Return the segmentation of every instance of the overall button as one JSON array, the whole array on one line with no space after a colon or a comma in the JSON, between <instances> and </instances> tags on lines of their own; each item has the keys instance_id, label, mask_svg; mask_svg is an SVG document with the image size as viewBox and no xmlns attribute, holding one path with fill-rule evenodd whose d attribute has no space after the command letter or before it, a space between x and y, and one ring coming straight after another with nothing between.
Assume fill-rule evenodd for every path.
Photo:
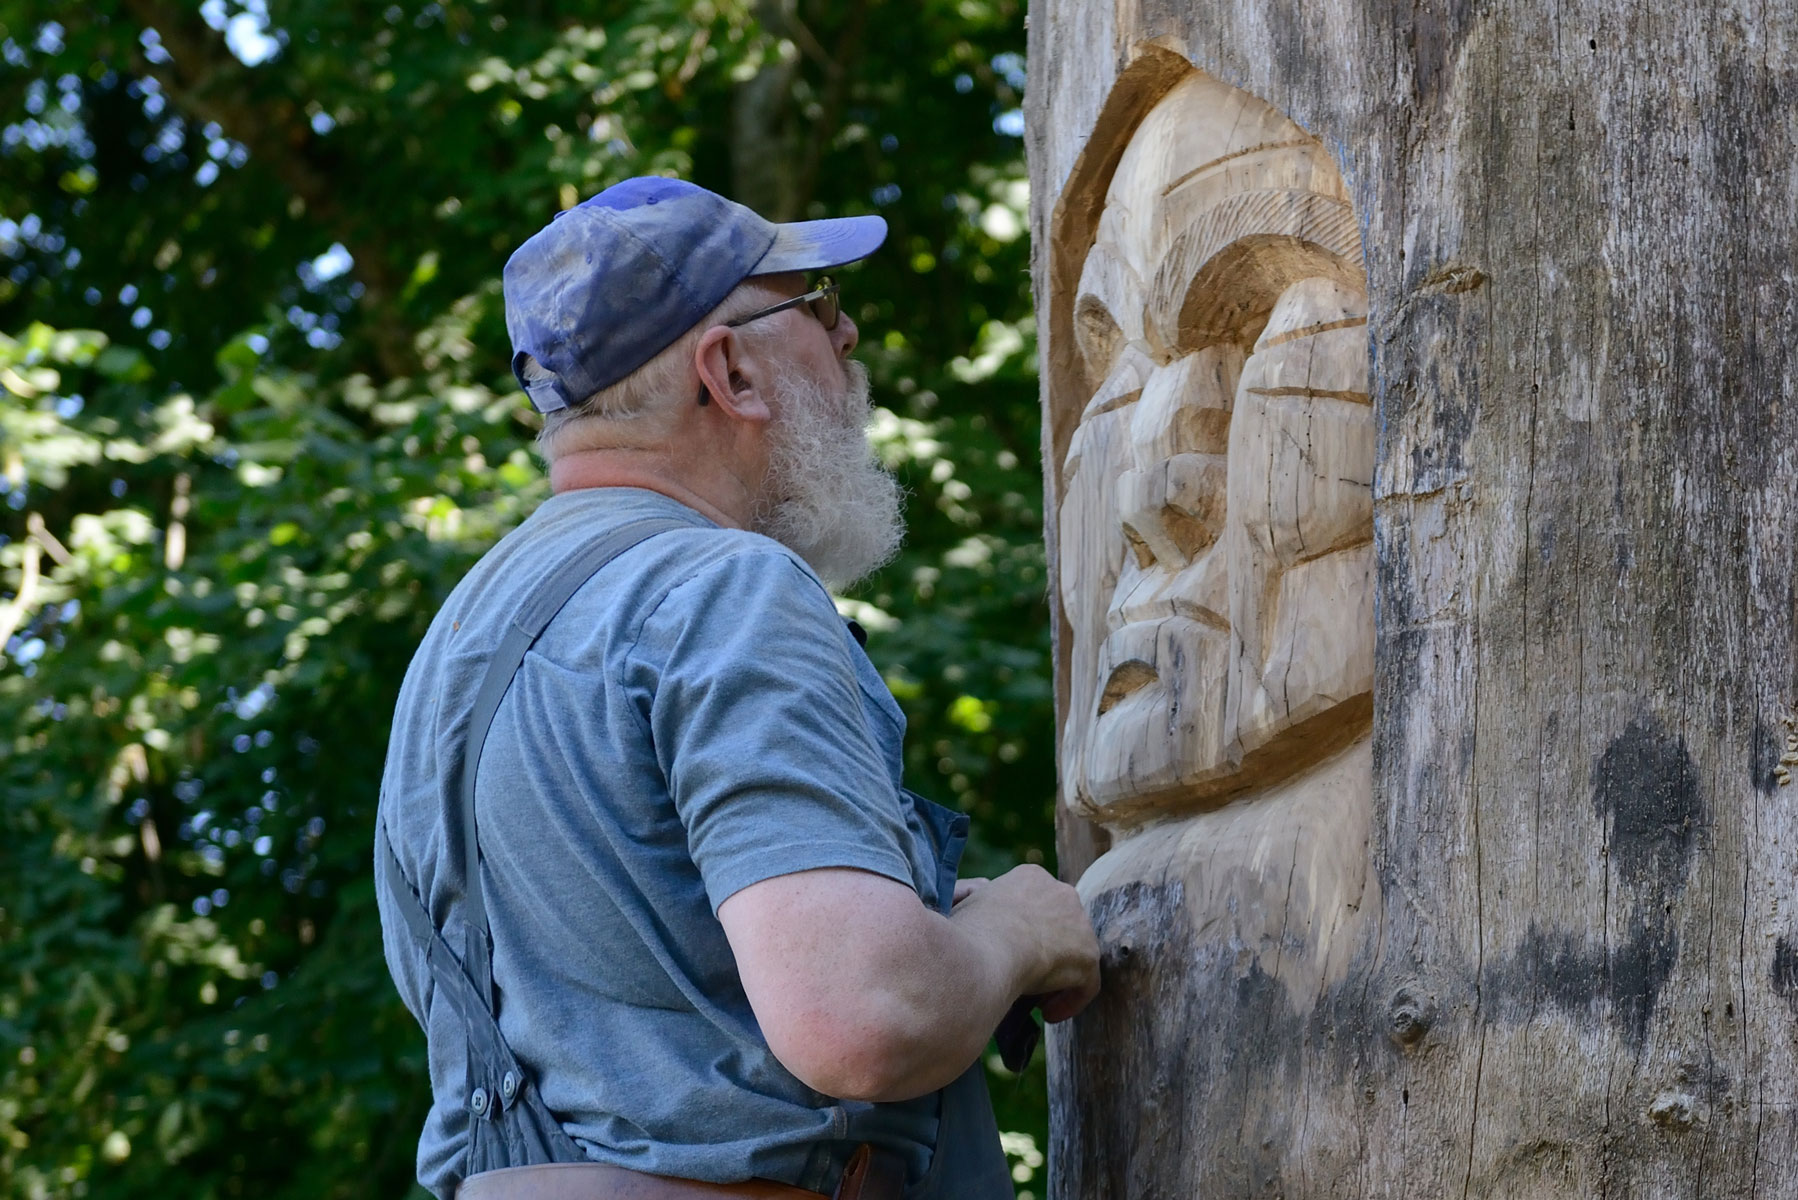
<instances>
[{"instance_id":1,"label":"overall button","mask_svg":"<svg viewBox=\"0 0 1798 1200\"><path fill-rule=\"evenodd\" d=\"M502 1079L501 1090L504 1101L509 1102L515 1097L518 1087L518 1078L515 1072L507 1071Z\"/></svg>"},{"instance_id":2,"label":"overall button","mask_svg":"<svg viewBox=\"0 0 1798 1200\"><path fill-rule=\"evenodd\" d=\"M485 1089L477 1087L470 1097L469 1104L472 1111L478 1116L485 1116L489 1103L489 1096Z\"/></svg>"}]
</instances>

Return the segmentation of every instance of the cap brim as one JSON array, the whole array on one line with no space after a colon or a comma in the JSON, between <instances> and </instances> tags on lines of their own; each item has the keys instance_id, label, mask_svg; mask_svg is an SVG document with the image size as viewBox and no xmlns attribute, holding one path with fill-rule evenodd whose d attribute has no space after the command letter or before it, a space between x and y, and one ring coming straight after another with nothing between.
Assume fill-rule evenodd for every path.
<instances>
[{"instance_id":1,"label":"cap brim","mask_svg":"<svg viewBox=\"0 0 1798 1200\"><path fill-rule=\"evenodd\" d=\"M756 275L823 270L857 261L874 252L884 241L888 231L886 221L877 215L799 222L777 225L775 241L750 273Z\"/></svg>"}]
</instances>

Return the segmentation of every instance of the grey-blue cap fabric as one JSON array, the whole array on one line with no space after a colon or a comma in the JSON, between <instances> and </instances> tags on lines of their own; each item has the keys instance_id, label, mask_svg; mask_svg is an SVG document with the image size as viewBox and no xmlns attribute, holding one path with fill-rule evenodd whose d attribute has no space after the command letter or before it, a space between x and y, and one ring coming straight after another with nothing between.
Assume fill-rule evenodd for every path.
<instances>
[{"instance_id":1,"label":"grey-blue cap fabric","mask_svg":"<svg viewBox=\"0 0 1798 1200\"><path fill-rule=\"evenodd\" d=\"M514 373L537 410L546 414L576 403L629 375L690 329L746 278L759 275L826 269L862 259L884 242L887 224L878 215L775 224L743 206L683 180L641 176L620 183L565 211L521 245L504 266L503 291ZM528 355L549 372L547 377L527 381L522 367Z\"/></svg>"}]
</instances>

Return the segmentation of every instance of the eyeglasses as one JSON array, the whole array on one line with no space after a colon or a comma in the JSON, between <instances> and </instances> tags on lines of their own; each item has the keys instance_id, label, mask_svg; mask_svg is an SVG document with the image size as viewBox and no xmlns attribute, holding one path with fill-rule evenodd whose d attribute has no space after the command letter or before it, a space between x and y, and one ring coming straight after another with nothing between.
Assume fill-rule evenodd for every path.
<instances>
[{"instance_id":1,"label":"eyeglasses","mask_svg":"<svg viewBox=\"0 0 1798 1200\"><path fill-rule=\"evenodd\" d=\"M724 323L726 327L735 328L760 318L802 305L808 305L813 315L827 331L835 330L840 316L839 286L830 276L821 276L817 282L818 286L809 292Z\"/></svg>"},{"instance_id":2,"label":"eyeglasses","mask_svg":"<svg viewBox=\"0 0 1798 1200\"><path fill-rule=\"evenodd\" d=\"M828 332L837 327L840 315L839 286L830 276L821 276L817 281L818 286L809 292L724 323L725 327L735 328L760 318L802 305L808 305L812 314ZM708 405L710 397L709 390L702 382L696 399L700 406Z\"/></svg>"}]
</instances>

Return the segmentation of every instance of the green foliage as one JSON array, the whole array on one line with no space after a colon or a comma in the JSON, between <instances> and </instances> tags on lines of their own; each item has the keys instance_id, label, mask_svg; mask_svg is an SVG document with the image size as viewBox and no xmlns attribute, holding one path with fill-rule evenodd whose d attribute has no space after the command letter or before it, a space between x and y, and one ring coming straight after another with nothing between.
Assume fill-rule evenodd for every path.
<instances>
[{"instance_id":1,"label":"green foliage","mask_svg":"<svg viewBox=\"0 0 1798 1200\"><path fill-rule=\"evenodd\" d=\"M977 815L971 866L986 873L1050 854L1052 774L1036 408L1020 141L1021 13L1017 0L919 0L847 6L639 0L573 9L540 4L114 0L52 10L0 0L0 332L0 766L0 1190L13 1195L355 1196L404 1192L425 1097L422 1037L394 996L381 957L370 876L371 821L392 701L412 649L446 592L479 553L547 494L528 444L534 421L510 380L497 274L506 252L558 208L632 173L674 171L788 218L878 210L892 223L888 249L844 280L881 399L880 445L913 490L905 555L844 605L874 631L870 648L909 714L911 784ZM1041 1070L995 1090L1022 1179L1041 1163Z\"/></svg>"}]
</instances>

